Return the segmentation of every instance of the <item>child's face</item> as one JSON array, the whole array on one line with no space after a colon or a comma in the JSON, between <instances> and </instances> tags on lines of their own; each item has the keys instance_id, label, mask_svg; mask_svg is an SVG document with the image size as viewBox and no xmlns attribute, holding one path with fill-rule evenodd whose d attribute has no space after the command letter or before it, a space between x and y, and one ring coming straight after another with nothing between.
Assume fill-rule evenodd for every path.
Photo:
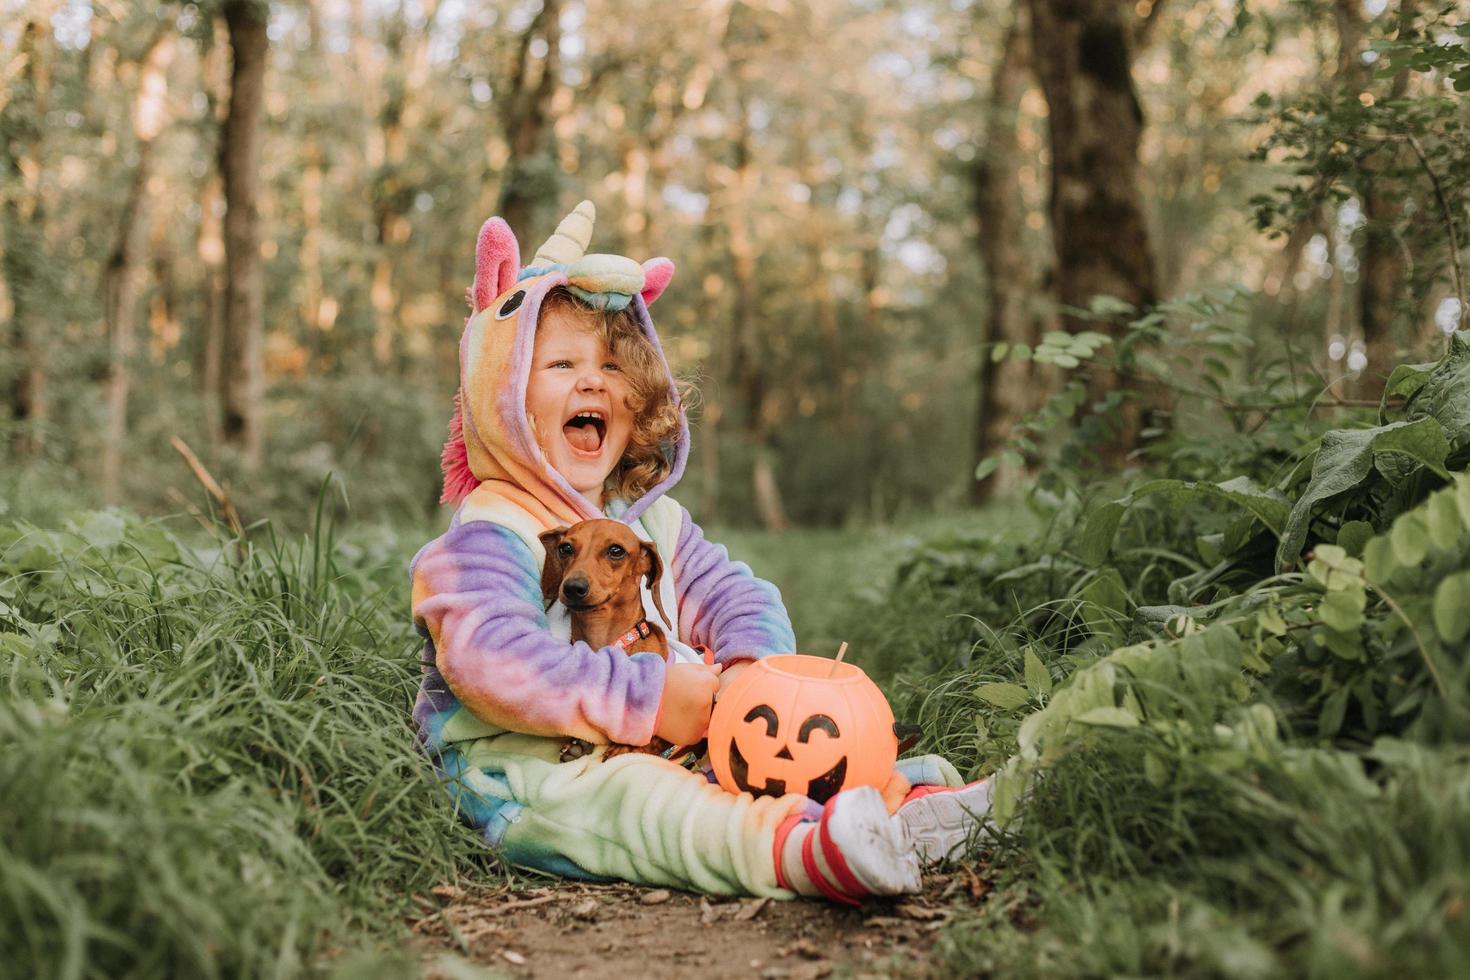
<instances>
[{"instance_id":1,"label":"child's face","mask_svg":"<svg viewBox=\"0 0 1470 980\"><path fill-rule=\"evenodd\" d=\"M598 334L562 311L550 311L540 318L535 339L531 371L526 390L526 411L537 439L553 468L596 506L602 507L603 483L620 461L630 439L633 419L625 403L628 385L614 358Z\"/></svg>"}]
</instances>

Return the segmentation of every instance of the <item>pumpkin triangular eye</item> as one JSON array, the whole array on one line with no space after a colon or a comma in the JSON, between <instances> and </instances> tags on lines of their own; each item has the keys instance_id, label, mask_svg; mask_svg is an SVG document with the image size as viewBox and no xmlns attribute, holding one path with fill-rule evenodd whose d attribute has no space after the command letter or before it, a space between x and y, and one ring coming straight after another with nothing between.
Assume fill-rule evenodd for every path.
<instances>
[{"instance_id":1,"label":"pumpkin triangular eye","mask_svg":"<svg viewBox=\"0 0 1470 980\"><path fill-rule=\"evenodd\" d=\"M761 704L750 709L743 719L746 723L760 718L765 720L767 728L766 733L768 737L775 737L778 730L778 720L775 712L769 705Z\"/></svg>"},{"instance_id":2,"label":"pumpkin triangular eye","mask_svg":"<svg viewBox=\"0 0 1470 980\"><path fill-rule=\"evenodd\" d=\"M812 732L819 729L827 733L828 737L835 738L839 737L839 730L835 721L825 714L815 714L806 719L800 727L797 740L799 744L808 742Z\"/></svg>"}]
</instances>

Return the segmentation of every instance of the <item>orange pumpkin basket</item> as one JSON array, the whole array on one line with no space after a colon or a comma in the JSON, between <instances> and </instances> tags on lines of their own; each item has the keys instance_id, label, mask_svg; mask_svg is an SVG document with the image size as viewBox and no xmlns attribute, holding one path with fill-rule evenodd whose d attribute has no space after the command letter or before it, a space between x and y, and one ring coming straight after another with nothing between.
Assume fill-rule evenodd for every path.
<instances>
[{"instance_id":1,"label":"orange pumpkin basket","mask_svg":"<svg viewBox=\"0 0 1470 980\"><path fill-rule=\"evenodd\" d=\"M733 793L747 792L756 796L801 793L822 803L842 789L864 785L882 788L891 777L899 749L892 710L882 692L858 666L806 654L773 655L754 662L722 693L713 710L708 735L708 754L719 785Z\"/></svg>"}]
</instances>

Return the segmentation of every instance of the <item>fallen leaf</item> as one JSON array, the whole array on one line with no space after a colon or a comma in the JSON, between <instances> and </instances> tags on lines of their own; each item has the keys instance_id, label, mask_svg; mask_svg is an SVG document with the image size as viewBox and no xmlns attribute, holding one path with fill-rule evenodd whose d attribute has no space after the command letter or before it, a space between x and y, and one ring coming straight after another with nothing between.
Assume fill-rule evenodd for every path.
<instances>
[{"instance_id":1,"label":"fallen leaf","mask_svg":"<svg viewBox=\"0 0 1470 980\"><path fill-rule=\"evenodd\" d=\"M818 946L809 939L800 938L781 950L781 955L796 955L809 960L820 960L824 958L824 954Z\"/></svg>"},{"instance_id":2,"label":"fallen leaf","mask_svg":"<svg viewBox=\"0 0 1470 980\"><path fill-rule=\"evenodd\" d=\"M863 925L868 927L881 928L908 927L909 923L905 919L889 916L873 916L863 920Z\"/></svg>"},{"instance_id":3,"label":"fallen leaf","mask_svg":"<svg viewBox=\"0 0 1470 980\"><path fill-rule=\"evenodd\" d=\"M590 920L595 919L599 904L596 899L590 897L574 906L571 910L571 914L576 918L584 920Z\"/></svg>"},{"instance_id":4,"label":"fallen leaf","mask_svg":"<svg viewBox=\"0 0 1470 980\"><path fill-rule=\"evenodd\" d=\"M714 907L705 898L701 897L700 902L700 918L701 924L707 926L712 924L720 918L721 912Z\"/></svg>"},{"instance_id":5,"label":"fallen leaf","mask_svg":"<svg viewBox=\"0 0 1470 980\"><path fill-rule=\"evenodd\" d=\"M977 902L982 900L988 893L990 887L987 881L976 874L974 870L969 870L968 875L968 890L971 900Z\"/></svg>"},{"instance_id":6,"label":"fallen leaf","mask_svg":"<svg viewBox=\"0 0 1470 980\"><path fill-rule=\"evenodd\" d=\"M897 906L897 911L909 918L921 921L935 921L949 918L951 913L947 910L926 907L911 903L902 903Z\"/></svg>"},{"instance_id":7,"label":"fallen leaf","mask_svg":"<svg viewBox=\"0 0 1470 980\"><path fill-rule=\"evenodd\" d=\"M456 900L463 897L464 893L462 889L456 886L448 884L443 884L432 887L431 893L441 898L452 900Z\"/></svg>"},{"instance_id":8,"label":"fallen leaf","mask_svg":"<svg viewBox=\"0 0 1470 980\"><path fill-rule=\"evenodd\" d=\"M671 891L664 889L658 889L645 894L640 898L640 903L644 905L654 905L666 903L672 898Z\"/></svg>"},{"instance_id":9,"label":"fallen leaf","mask_svg":"<svg viewBox=\"0 0 1470 980\"><path fill-rule=\"evenodd\" d=\"M526 957L515 950L507 949L500 953L504 959L515 965L524 965L526 962Z\"/></svg>"},{"instance_id":10,"label":"fallen leaf","mask_svg":"<svg viewBox=\"0 0 1470 980\"><path fill-rule=\"evenodd\" d=\"M767 897L764 897L742 902L740 907L732 917L733 921L741 922L753 920L765 907L771 900Z\"/></svg>"}]
</instances>

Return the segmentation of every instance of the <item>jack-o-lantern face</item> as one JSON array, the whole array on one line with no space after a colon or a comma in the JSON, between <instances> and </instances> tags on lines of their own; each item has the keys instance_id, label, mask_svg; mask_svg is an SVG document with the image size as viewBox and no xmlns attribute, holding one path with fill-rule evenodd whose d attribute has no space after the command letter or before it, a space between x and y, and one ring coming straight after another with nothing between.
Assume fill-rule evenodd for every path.
<instances>
[{"instance_id":1,"label":"jack-o-lantern face","mask_svg":"<svg viewBox=\"0 0 1470 980\"><path fill-rule=\"evenodd\" d=\"M882 694L858 667L815 657L785 654L755 662L722 694L712 716L708 741L710 759L720 784L730 792L778 796L791 791L823 803L842 788L858 785L882 786L889 778L898 752L892 713Z\"/></svg>"},{"instance_id":2,"label":"jack-o-lantern face","mask_svg":"<svg viewBox=\"0 0 1470 980\"><path fill-rule=\"evenodd\" d=\"M787 790L786 779L767 776L762 786L753 785L749 776L750 764L740 749L741 737L731 739L729 751L729 764L732 778L740 790L757 795L783 795ZM791 788L823 803L842 787L847 772L847 759L845 754L819 775L808 779L805 786ZM745 731L742 736L748 743L760 738L778 739L782 737L779 718L769 705L759 704L750 709L743 721L764 722L764 736ZM797 746L809 745L813 732L826 732L828 742L840 738L841 732L836 722L826 715L818 713L803 720L796 737ZM795 762L790 744L786 744L771 758L788 762ZM813 747L809 753L821 754L820 747ZM809 759L802 768L815 768ZM770 752L762 751L759 757L765 757Z\"/></svg>"}]
</instances>

